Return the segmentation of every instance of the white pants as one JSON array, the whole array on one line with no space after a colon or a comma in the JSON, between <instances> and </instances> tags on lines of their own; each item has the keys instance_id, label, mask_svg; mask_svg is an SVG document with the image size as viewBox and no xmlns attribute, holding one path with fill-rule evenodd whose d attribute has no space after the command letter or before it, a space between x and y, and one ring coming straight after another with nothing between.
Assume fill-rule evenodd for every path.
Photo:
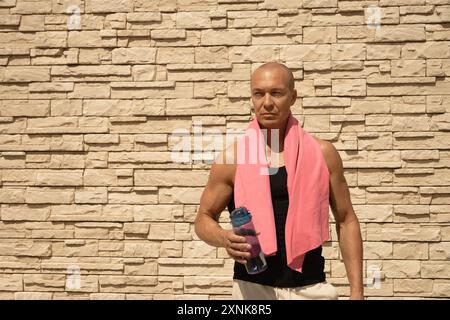
<instances>
[{"instance_id":1,"label":"white pants","mask_svg":"<svg viewBox=\"0 0 450 320\"><path fill-rule=\"evenodd\" d=\"M335 287L325 281L320 283L300 287L288 288L278 288L235 279L233 280L232 299L239 300L338 300L338 293Z\"/></svg>"}]
</instances>

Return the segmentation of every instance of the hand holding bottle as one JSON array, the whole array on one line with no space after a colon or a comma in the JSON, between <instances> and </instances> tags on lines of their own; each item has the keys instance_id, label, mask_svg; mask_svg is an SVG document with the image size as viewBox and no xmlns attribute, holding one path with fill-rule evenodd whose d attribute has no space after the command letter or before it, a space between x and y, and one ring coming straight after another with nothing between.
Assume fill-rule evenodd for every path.
<instances>
[{"instance_id":1,"label":"hand holding bottle","mask_svg":"<svg viewBox=\"0 0 450 320\"><path fill-rule=\"evenodd\" d=\"M226 250L229 256L238 262L242 264L246 264L250 256L251 245L247 243L246 237L235 234L233 230L223 230L222 236L223 246Z\"/></svg>"},{"instance_id":2,"label":"hand holding bottle","mask_svg":"<svg viewBox=\"0 0 450 320\"><path fill-rule=\"evenodd\" d=\"M239 263L243 264L247 263L251 256L250 252L252 247L247 241L246 237L242 234L243 235L238 235L232 230L223 230L222 237L223 246L226 250L229 256ZM249 235L256 236L260 234L260 233L253 230L249 230L251 231L245 235Z\"/></svg>"},{"instance_id":3,"label":"hand holding bottle","mask_svg":"<svg viewBox=\"0 0 450 320\"><path fill-rule=\"evenodd\" d=\"M246 250L250 250L250 252L246 253L241 258L239 257L240 251L233 251L232 253L237 257L236 261L243 263L242 259L246 259L245 265L246 269L249 274L254 274L262 272L267 269L267 264L257 236L258 235L252 222L252 216L248 210L244 207L238 207L230 213L231 222L233 226L233 232L236 237L231 237L237 241L240 241L236 247L243 251ZM243 237L248 246L242 246L243 241L242 242Z\"/></svg>"}]
</instances>

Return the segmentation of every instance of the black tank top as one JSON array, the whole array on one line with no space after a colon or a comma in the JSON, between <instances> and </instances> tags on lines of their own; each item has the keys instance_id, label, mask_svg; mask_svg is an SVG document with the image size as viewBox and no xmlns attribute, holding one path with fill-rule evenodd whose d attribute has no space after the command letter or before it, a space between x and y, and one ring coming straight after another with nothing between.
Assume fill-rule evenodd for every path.
<instances>
[{"instance_id":1,"label":"black tank top","mask_svg":"<svg viewBox=\"0 0 450 320\"><path fill-rule=\"evenodd\" d=\"M255 275L248 274L243 264L235 262L233 279L237 279L274 287L298 287L317 283L325 281L324 264L324 259L322 256L322 245L308 252L305 257L301 273L288 267L287 262L285 243L285 226L289 201L287 187L287 173L284 166L274 170L274 174L269 175L274 215L276 228L277 246L277 253L272 256L266 256L268 267L265 271ZM227 206L230 213L235 209L234 198L234 193L232 193L231 199Z\"/></svg>"}]
</instances>

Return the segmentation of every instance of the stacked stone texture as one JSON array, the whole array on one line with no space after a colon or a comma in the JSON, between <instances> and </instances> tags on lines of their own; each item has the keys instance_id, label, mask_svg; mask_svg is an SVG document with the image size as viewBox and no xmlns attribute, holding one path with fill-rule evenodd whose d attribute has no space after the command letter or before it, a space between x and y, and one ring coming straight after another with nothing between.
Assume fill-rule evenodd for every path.
<instances>
[{"instance_id":1,"label":"stacked stone texture","mask_svg":"<svg viewBox=\"0 0 450 320\"><path fill-rule=\"evenodd\" d=\"M223 249L212 248L198 239L192 226L203 188L207 181L210 164L204 161L177 163L170 157L180 138L173 135L174 130L193 130L193 123L201 123L204 130L244 129L251 116L249 82L251 71L261 63L274 60L286 63L294 72L300 98L292 110L308 131L335 144L342 157L355 211L360 219L364 244L364 277L381 279L365 291L369 299L450 298L450 0L381 0L377 1L285 0L0 0L0 299L230 299L233 262ZM324 246L327 280L337 286L343 298L350 292L332 220L332 240ZM73 285L73 266L80 269L80 286ZM376 11L381 18L379 28L370 23ZM223 227L230 227L225 209L220 220ZM76 26L76 11L67 11L72 5L79 9L80 26Z\"/></svg>"}]
</instances>

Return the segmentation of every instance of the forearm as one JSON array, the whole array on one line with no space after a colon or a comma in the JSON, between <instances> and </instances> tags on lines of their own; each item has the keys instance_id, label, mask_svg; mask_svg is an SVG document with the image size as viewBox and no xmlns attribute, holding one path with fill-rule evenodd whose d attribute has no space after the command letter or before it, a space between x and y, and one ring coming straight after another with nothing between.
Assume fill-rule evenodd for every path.
<instances>
[{"instance_id":1,"label":"forearm","mask_svg":"<svg viewBox=\"0 0 450 320\"><path fill-rule=\"evenodd\" d=\"M363 257L363 251L361 233L358 219L355 216L350 219L337 225L337 229L339 237L339 243L347 274L350 285L351 294L363 295L363 265L362 261Z\"/></svg>"},{"instance_id":2,"label":"forearm","mask_svg":"<svg viewBox=\"0 0 450 320\"><path fill-rule=\"evenodd\" d=\"M195 231L199 238L208 244L215 247L224 247L224 229L220 227L217 221L208 215L200 213L196 219L195 224Z\"/></svg>"}]
</instances>

